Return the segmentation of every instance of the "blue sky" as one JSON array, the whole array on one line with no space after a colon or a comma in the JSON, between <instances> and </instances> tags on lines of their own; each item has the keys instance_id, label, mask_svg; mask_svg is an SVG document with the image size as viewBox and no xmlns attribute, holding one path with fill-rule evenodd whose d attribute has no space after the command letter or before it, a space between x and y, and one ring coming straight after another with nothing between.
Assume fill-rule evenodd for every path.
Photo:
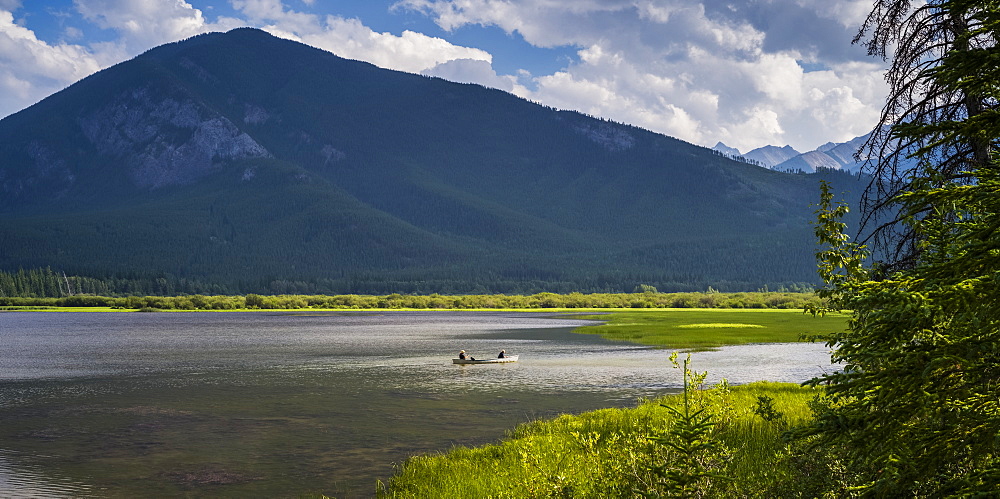
<instances>
[{"instance_id":1,"label":"blue sky","mask_svg":"<svg viewBox=\"0 0 1000 499\"><path fill-rule=\"evenodd\" d=\"M789 145L806 152L828 141L843 141L868 132L874 125L885 96L884 63L867 57L851 40L872 2L866 0L305 0L0 0L0 117L14 113L100 69L121 62L155 46L205 32L252 26L351 58L389 68L491 86L558 108L572 109L643 127L709 147L720 140L745 152L760 145Z\"/></svg>"}]
</instances>

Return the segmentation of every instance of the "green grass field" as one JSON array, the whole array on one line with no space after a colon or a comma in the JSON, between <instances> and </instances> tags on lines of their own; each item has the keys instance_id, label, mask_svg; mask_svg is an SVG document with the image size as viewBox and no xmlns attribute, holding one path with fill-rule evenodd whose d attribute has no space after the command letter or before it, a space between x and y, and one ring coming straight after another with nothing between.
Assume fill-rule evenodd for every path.
<instances>
[{"instance_id":1,"label":"green grass field","mask_svg":"<svg viewBox=\"0 0 1000 499\"><path fill-rule=\"evenodd\" d=\"M843 331L847 324L848 314L829 314L824 317L814 317L799 310L763 309L667 309L661 310L614 312L606 315L584 316L588 318L606 321L603 325L587 326L576 329L577 333L598 334L607 339L675 349L702 350L721 346L754 343L780 343L800 341L803 335L823 335Z\"/></svg>"},{"instance_id":2,"label":"green grass field","mask_svg":"<svg viewBox=\"0 0 1000 499\"><path fill-rule=\"evenodd\" d=\"M606 409L525 424L509 432L506 439L496 444L475 448L457 447L448 452L417 456L408 460L380 493L379 497L420 498L455 496L474 497L646 497L661 491L655 470L673 459L669 450L648 437L662 435L675 421L663 404L677 407L684 397L677 395L643 403L634 409ZM790 459L791 448L782 438L782 431L812 418L808 403L818 391L792 384L760 382L721 390L695 391L696 405L712 412L716 424L713 438L724 446L726 456L715 471L729 478L705 482L702 491L713 497L809 496L814 480L803 480L801 465ZM725 345L800 341L803 335L829 334L845 329L848 317L845 313L816 317L798 310L724 309L669 309L665 310L620 311L585 317L600 320L606 324L578 328L575 332L601 335L611 340L682 349L708 349ZM764 420L754 409L763 397L771 400L778 420Z\"/></svg>"},{"instance_id":3,"label":"green grass field","mask_svg":"<svg viewBox=\"0 0 1000 499\"><path fill-rule=\"evenodd\" d=\"M655 467L671 462L670 449L653 441L649 437L663 435L676 419L662 404L678 407L684 402L681 394L642 403L634 409L605 409L524 424L510 431L505 439L495 444L474 448L456 447L447 452L413 457L401 465L399 471L378 495L384 498L427 498L450 497L500 498L541 497L698 497L694 495L656 495ZM790 384L759 382L726 390L695 391L697 405L712 413L716 424L712 437L725 446L727 457L714 472L729 476L730 480L717 480L706 487L707 497L779 497L790 491L789 496L800 496L798 478L787 460L788 448L781 435L788 425L800 424L813 416L806 403L817 394L817 390ZM769 397L781 420L767 422L753 411L760 397Z\"/></svg>"}]
</instances>

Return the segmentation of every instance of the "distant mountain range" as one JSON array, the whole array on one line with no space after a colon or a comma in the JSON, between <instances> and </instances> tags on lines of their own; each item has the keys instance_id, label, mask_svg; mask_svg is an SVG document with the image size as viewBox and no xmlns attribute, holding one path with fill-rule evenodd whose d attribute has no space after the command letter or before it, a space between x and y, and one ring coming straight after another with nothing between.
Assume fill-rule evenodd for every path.
<instances>
[{"instance_id":1,"label":"distant mountain range","mask_svg":"<svg viewBox=\"0 0 1000 499\"><path fill-rule=\"evenodd\" d=\"M244 27L165 45L91 76L0 122L0 271L42 267L109 280L121 292L147 292L152 282L160 292L376 293L591 291L630 291L641 283L663 290L745 289L816 281L810 222L820 175L784 174L639 128L538 105L497 90L383 69ZM847 174L824 173L853 203L864 185Z\"/></svg>"},{"instance_id":2,"label":"distant mountain range","mask_svg":"<svg viewBox=\"0 0 1000 499\"><path fill-rule=\"evenodd\" d=\"M822 169L832 169L855 173L861 170L865 158L856 159L855 155L862 149L870 134L866 134L843 143L827 143L812 151L801 153L788 145L781 147L770 145L754 149L746 153L741 153L738 149L730 147L721 142L717 143L712 149L733 158L741 157L768 168L779 171L812 173Z\"/></svg>"}]
</instances>

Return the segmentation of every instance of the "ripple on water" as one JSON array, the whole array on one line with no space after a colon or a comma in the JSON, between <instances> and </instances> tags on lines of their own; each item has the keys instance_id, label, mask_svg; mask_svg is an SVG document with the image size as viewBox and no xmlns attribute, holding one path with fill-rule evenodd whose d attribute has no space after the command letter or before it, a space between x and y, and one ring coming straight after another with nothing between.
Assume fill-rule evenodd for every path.
<instances>
[{"instance_id":1,"label":"ripple on water","mask_svg":"<svg viewBox=\"0 0 1000 499\"><path fill-rule=\"evenodd\" d=\"M572 334L568 328L584 322L546 320L537 314L403 313L394 314L293 316L244 313L140 314L5 314L0 349L0 419L19 423L0 427L0 497L145 497L183 494L245 496L289 495L319 492L342 498L370 497L373 480L388 478L395 464L413 454L493 441L514 425L537 418L613 406L625 406L681 387L681 375L668 363L669 351L608 342L597 336ZM800 382L830 369L828 352L819 344L739 346L692 354L694 370L710 372L709 382L725 376L732 383L766 380ZM503 348L521 359L513 364L459 366L450 361L460 348L482 358L494 357Z\"/></svg>"},{"instance_id":2,"label":"ripple on water","mask_svg":"<svg viewBox=\"0 0 1000 499\"><path fill-rule=\"evenodd\" d=\"M8 499L47 498L83 498L100 497L93 492L92 486L59 476L35 466L18 457L16 453L0 449L0 488L3 492L3 497Z\"/></svg>"}]
</instances>

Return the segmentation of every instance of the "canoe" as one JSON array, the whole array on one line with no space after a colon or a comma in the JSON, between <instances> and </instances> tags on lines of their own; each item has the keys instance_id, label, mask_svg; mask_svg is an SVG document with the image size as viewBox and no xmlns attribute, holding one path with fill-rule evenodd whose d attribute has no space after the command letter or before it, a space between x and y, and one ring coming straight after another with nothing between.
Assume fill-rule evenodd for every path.
<instances>
[{"instance_id":1,"label":"canoe","mask_svg":"<svg viewBox=\"0 0 1000 499\"><path fill-rule=\"evenodd\" d=\"M457 358L453 359L453 364L486 364L509 363L518 361L518 355L513 356L509 356L502 358L478 359L474 360L468 359L459 359Z\"/></svg>"}]
</instances>

